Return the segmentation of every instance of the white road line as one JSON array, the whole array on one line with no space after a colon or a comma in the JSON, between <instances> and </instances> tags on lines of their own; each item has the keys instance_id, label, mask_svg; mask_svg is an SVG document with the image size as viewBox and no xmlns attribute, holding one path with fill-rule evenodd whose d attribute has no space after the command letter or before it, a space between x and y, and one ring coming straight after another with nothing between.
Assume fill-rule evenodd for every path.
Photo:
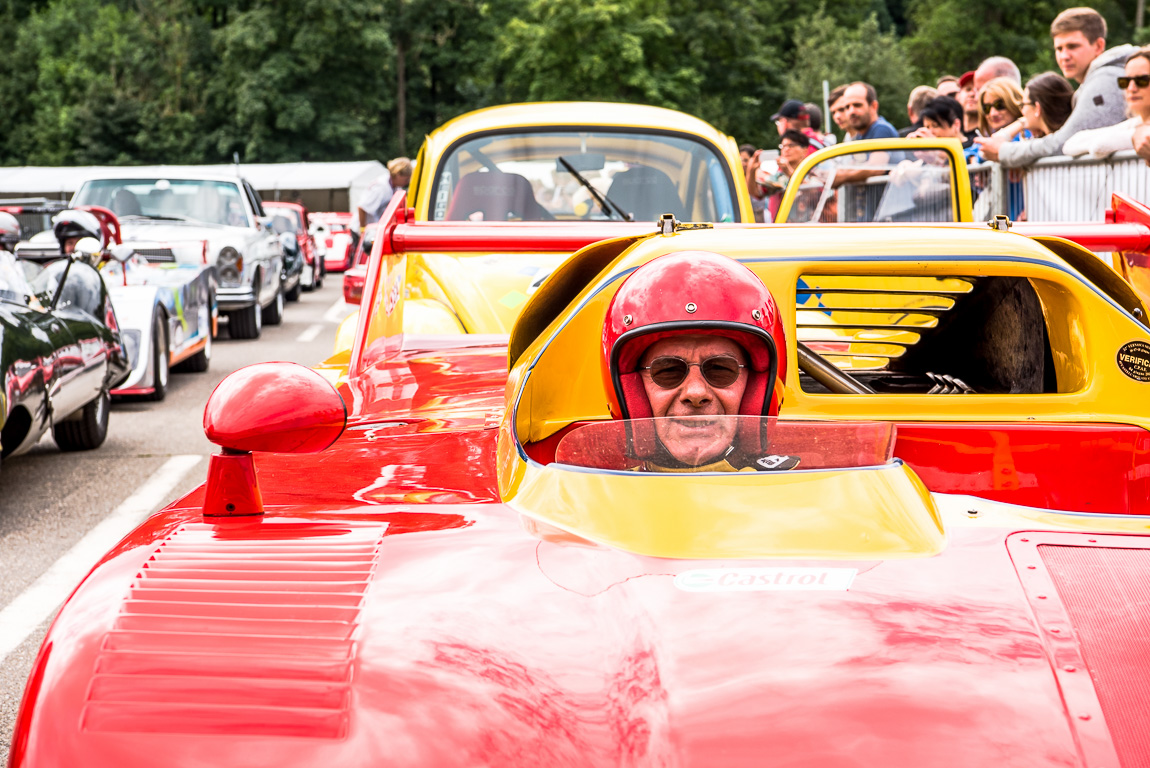
<instances>
[{"instance_id":1,"label":"white road line","mask_svg":"<svg viewBox=\"0 0 1150 768\"><path fill-rule=\"evenodd\" d=\"M313 324L299 334L296 340L297 342L306 343L315 340L324 329L324 324Z\"/></svg>"},{"instance_id":2,"label":"white road line","mask_svg":"<svg viewBox=\"0 0 1150 768\"><path fill-rule=\"evenodd\" d=\"M0 611L0 663L49 617L104 554L150 514L185 475L203 459L202 455L177 455L172 457L154 473L130 496L97 525L21 594Z\"/></svg>"},{"instance_id":3,"label":"white road line","mask_svg":"<svg viewBox=\"0 0 1150 768\"><path fill-rule=\"evenodd\" d=\"M323 319L327 322L338 324L345 318L353 312L357 310L357 306L346 303L341 298L334 303L324 314Z\"/></svg>"}]
</instances>

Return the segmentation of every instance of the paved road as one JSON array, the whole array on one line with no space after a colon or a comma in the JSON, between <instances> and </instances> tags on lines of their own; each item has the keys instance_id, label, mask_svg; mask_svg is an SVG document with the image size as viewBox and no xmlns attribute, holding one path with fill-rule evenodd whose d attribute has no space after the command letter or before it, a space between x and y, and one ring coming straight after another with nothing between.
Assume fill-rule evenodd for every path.
<instances>
[{"instance_id":1,"label":"paved road","mask_svg":"<svg viewBox=\"0 0 1150 768\"><path fill-rule=\"evenodd\" d=\"M101 521L132 503L126 501L167 464L166 475L181 478L168 491L133 516L146 515L201 484L206 476L207 456L214 451L202 433L202 412L209 393L225 375L247 364L267 360L287 360L314 365L330 354L338 322L351 309L341 303L340 275L330 275L320 291L303 294L299 303L288 304L282 326L265 328L259 341L230 341L224 333L214 346L209 372L198 374L173 374L166 399L161 402L119 402L113 405L107 442L94 452L62 454L49 434L27 454L4 462L0 475L0 611L36 585L43 585L45 574ZM26 679L49 622L45 621L5 657L0 647L0 765L6 765L18 705Z\"/></svg>"}]
</instances>

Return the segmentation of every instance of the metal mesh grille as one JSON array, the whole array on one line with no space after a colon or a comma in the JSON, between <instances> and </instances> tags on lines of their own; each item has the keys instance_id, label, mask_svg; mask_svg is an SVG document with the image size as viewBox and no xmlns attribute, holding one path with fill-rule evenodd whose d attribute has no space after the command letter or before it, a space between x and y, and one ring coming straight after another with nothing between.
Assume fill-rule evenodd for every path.
<instances>
[{"instance_id":1,"label":"metal mesh grille","mask_svg":"<svg viewBox=\"0 0 1150 768\"><path fill-rule=\"evenodd\" d=\"M171 248L136 248L135 252L150 262L157 263L169 263L177 261Z\"/></svg>"},{"instance_id":2,"label":"metal mesh grille","mask_svg":"<svg viewBox=\"0 0 1150 768\"><path fill-rule=\"evenodd\" d=\"M1094 547L1042 545L1038 549L1064 603L1093 681L1122 766L1126 768L1150 766L1150 727L1146 719L1150 706L1150 550Z\"/></svg>"}]
</instances>

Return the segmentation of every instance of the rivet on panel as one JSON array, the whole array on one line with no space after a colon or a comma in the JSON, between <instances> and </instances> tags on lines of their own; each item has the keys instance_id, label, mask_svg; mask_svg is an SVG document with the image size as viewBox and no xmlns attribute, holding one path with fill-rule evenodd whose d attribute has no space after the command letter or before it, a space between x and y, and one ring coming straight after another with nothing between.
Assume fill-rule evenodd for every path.
<instances>
[{"instance_id":1,"label":"rivet on panel","mask_svg":"<svg viewBox=\"0 0 1150 768\"><path fill-rule=\"evenodd\" d=\"M1029 542L1029 539L1027 538L1024 538L1020 539L1020 541L1026 543L1024 542Z\"/></svg>"},{"instance_id":2,"label":"rivet on panel","mask_svg":"<svg viewBox=\"0 0 1150 768\"><path fill-rule=\"evenodd\" d=\"M1087 721L1091 719L1091 715L1088 713L1080 713L1079 712L1078 717L1080 720Z\"/></svg>"},{"instance_id":3,"label":"rivet on panel","mask_svg":"<svg viewBox=\"0 0 1150 768\"><path fill-rule=\"evenodd\" d=\"M1093 538L1087 540L1090 543L1097 543L1097 539Z\"/></svg>"},{"instance_id":4,"label":"rivet on panel","mask_svg":"<svg viewBox=\"0 0 1150 768\"><path fill-rule=\"evenodd\" d=\"M1035 570L1036 568L1036 566L1032 565L1027 566L1028 571L1029 570Z\"/></svg>"},{"instance_id":5,"label":"rivet on panel","mask_svg":"<svg viewBox=\"0 0 1150 768\"><path fill-rule=\"evenodd\" d=\"M693 302L686 304L685 309L687 313L695 313L697 310L697 305Z\"/></svg>"},{"instance_id":6,"label":"rivet on panel","mask_svg":"<svg viewBox=\"0 0 1150 768\"><path fill-rule=\"evenodd\" d=\"M629 314L624 316L623 323L626 327L633 323L633 316Z\"/></svg>"},{"instance_id":7,"label":"rivet on panel","mask_svg":"<svg viewBox=\"0 0 1150 768\"><path fill-rule=\"evenodd\" d=\"M1077 671L1077 667L1073 665L1067 665L1063 667L1064 671L1068 673L1073 673Z\"/></svg>"},{"instance_id":8,"label":"rivet on panel","mask_svg":"<svg viewBox=\"0 0 1150 768\"><path fill-rule=\"evenodd\" d=\"M1036 596L1037 598L1038 599L1043 600L1047 599L1047 596L1043 594L1041 594Z\"/></svg>"},{"instance_id":9,"label":"rivet on panel","mask_svg":"<svg viewBox=\"0 0 1150 768\"><path fill-rule=\"evenodd\" d=\"M756 321L760 321L762 318L762 312L758 309L754 309L751 314L753 319Z\"/></svg>"},{"instance_id":10,"label":"rivet on panel","mask_svg":"<svg viewBox=\"0 0 1150 768\"><path fill-rule=\"evenodd\" d=\"M970 509L965 512L970 517L979 517L981 513L976 509Z\"/></svg>"}]
</instances>

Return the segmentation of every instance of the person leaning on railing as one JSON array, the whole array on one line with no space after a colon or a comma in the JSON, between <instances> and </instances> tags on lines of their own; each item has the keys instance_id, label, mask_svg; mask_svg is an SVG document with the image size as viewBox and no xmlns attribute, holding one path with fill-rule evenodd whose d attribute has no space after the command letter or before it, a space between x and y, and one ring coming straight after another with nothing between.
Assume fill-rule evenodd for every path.
<instances>
[{"instance_id":1,"label":"person leaning on railing","mask_svg":"<svg viewBox=\"0 0 1150 768\"><path fill-rule=\"evenodd\" d=\"M1134 134L1137 128L1150 121L1150 46L1139 50L1128 59L1125 66L1125 74L1117 79L1119 87L1123 88L1130 119L1112 126L1081 132L1070 138L1063 147L1063 153L1072 156L1088 155L1095 158L1104 158L1118 151L1130 149L1134 146Z\"/></svg>"},{"instance_id":2,"label":"person leaning on railing","mask_svg":"<svg viewBox=\"0 0 1150 768\"><path fill-rule=\"evenodd\" d=\"M1046 136L1028 141L1012 142L1001 136L991 136L977 139L984 157L1011 168L1027 166L1039 158L1061 154L1065 142L1078 131L1114 125L1125 118L1125 101L1115 79L1122 74L1126 59L1137 50L1134 46L1124 45L1105 50L1106 22L1098 12L1090 8L1070 8L1057 15L1051 26L1056 59L1065 77L1081 83L1074 97L1074 108L1064 125L1058 130Z\"/></svg>"}]
</instances>

